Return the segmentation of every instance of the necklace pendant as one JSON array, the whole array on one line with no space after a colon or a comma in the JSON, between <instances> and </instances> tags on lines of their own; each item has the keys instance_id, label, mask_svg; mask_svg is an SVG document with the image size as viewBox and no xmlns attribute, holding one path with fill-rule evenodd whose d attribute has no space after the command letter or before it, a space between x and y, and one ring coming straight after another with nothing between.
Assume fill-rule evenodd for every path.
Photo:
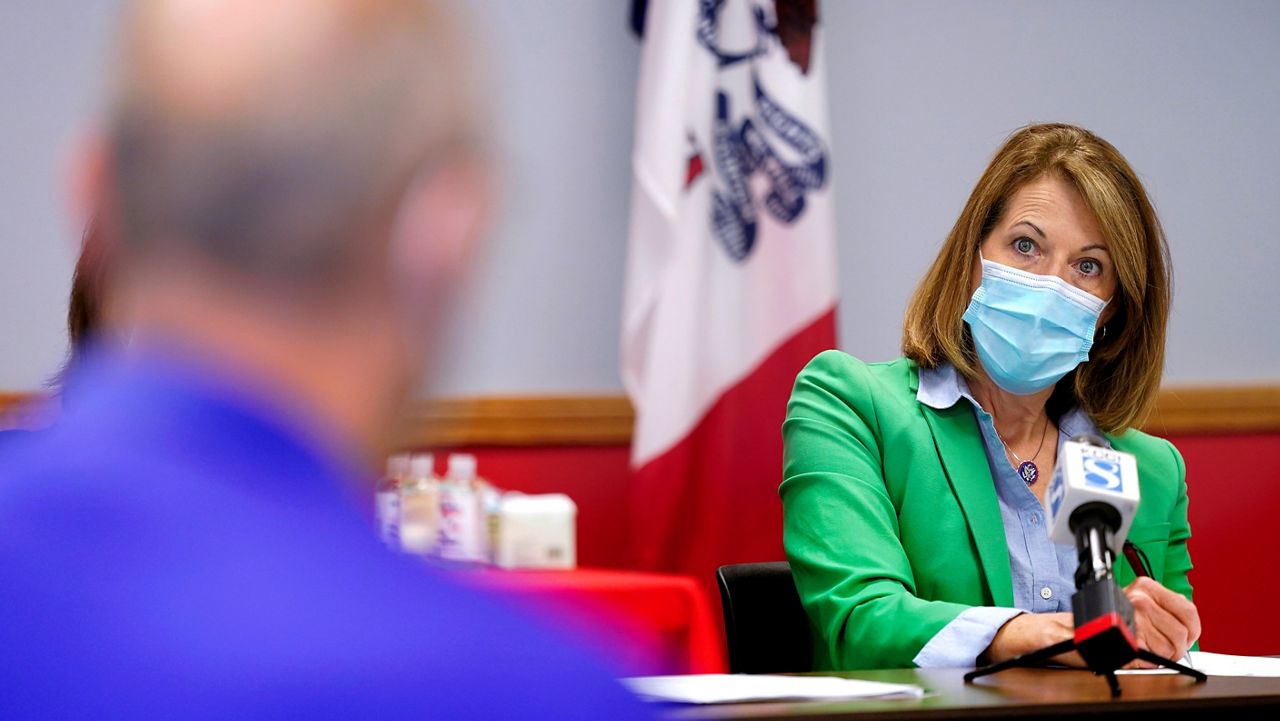
<instances>
[{"instance_id":1,"label":"necklace pendant","mask_svg":"<svg viewBox=\"0 0 1280 721\"><path fill-rule=\"evenodd\" d=\"M1024 461L1018 466L1017 473L1028 486L1032 486L1037 482L1039 475L1038 467L1033 461Z\"/></svg>"}]
</instances>

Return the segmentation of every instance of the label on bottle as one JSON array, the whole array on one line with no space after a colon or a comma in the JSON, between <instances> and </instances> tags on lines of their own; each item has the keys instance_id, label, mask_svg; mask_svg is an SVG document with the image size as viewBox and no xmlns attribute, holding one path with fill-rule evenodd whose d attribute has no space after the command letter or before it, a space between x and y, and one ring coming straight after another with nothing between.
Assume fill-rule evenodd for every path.
<instances>
[{"instance_id":1,"label":"label on bottle","mask_svg":"<svg viewBox=\"0 0 1280 721\"><path fill-rule=\"evenodd\" d=\"M440 490L440 519L439 538L436 551L441 558L457 561L482 561L483 557L480 540L483 529L479 505L476 496L467 485L458 483L445 483Z\"/></svg>"},{"instance_id":2,"label":"label on bottle","mask_svg":"<svg viewBox=\"0 0 1280 721\"><path fill-rule=\"evenodd\" d=\"M403 490L399 534L401 548L406 552L425 555L434 553L438 539L440 519L439 494L438 487L433 483L427 482L412 485Z\"/></svg>"},{"instance_id":3,"label":"label on bottle","mask_svg":"<svg viewBox=\"0 0 1280 721\"><path fill-rule=\"evenodd\" d=\"M381 491L376 494L376 514L378 522L380 540L391 549L399 549L401 507L399 494L393 490L391 491Z\"/></svg>"}]
</instances>

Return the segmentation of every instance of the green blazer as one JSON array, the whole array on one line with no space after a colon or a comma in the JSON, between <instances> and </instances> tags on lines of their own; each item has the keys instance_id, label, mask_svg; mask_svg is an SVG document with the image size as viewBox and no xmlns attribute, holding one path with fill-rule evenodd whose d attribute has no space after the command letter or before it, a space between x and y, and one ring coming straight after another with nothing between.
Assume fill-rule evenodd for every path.
<instances>
[{"instance_id":1,"label":"green blazer","mask_svg":"<svg viewBox=\"0 0 1280 721\"><path fill-rule=\"evenodd\" d=\"M814 633L815 669L909 668L922 647L961 612L972 606L1013 606L1011 571L1003 525L982 439L971 405L963 402L941 411L917 402L918 374L915 363L907 359L870 365L836 350L816 356L797 377L784 424L784 480L779 488L784 510L784 546ZM1115 449L1136 455L1140 474L1141 502L1128 537L1149 557L1153 578L1190 599L1186 484L1183 459L1169 442L1132 430L1108 438ZM1117 581L1124 586L1135 577L1125 559L1118 560Z\"/></svg>"}]
</instances>

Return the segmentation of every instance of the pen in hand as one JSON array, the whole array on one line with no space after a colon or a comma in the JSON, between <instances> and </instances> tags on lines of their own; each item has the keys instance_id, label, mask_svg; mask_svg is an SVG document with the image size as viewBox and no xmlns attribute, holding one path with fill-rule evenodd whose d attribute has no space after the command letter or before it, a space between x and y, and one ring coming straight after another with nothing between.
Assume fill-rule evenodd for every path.
<instances>
[{"instance_id":1,"label":"pen in hand","mask_svg":"<svg viewBox=\"0 0 1280 721\"><path fill-rule=\"evenodd\" d=\"M1134 572L1136 577L1150 577L1149 567L1144 553L1135 545L1131 541L1126 540L1123 545L1122 549L1124 555Z\"/></svg>"}]
</instances>

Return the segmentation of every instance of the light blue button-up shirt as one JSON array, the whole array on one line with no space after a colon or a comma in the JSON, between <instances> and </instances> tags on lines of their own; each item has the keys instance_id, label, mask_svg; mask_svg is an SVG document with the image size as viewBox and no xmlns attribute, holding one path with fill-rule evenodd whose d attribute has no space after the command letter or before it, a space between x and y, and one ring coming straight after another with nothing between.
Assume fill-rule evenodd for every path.
<instances>
[{"instance_id":1,"label":"light blue button-up shirt","mask_svg":"<svg viewBox=\"0 0 1280 721\"><path fill-rule=\"evenodd\" d=\"M936 409L949 408L963 399L971 404L981 432L994 483L1008 548L1015 608L975 607L963 612L933 637L915 657L914 662L918 667L972 667L1005 622L1023 612L1042 613L1071 610L1071 597L1075 591L1073 576L1079 562L1074 545L1058 545L1049 540L1046 510L1009 462L991 416L973 397L965 381L949 363L936 368L920 370L917 401ZM1078 406L1062 416L1059 422L1059 451L1063 442L1080 433L1100 435L1095 425ZM1043 467L1039 483L1049 483L1051 469Z\"/></svg>"}]
</instances>

